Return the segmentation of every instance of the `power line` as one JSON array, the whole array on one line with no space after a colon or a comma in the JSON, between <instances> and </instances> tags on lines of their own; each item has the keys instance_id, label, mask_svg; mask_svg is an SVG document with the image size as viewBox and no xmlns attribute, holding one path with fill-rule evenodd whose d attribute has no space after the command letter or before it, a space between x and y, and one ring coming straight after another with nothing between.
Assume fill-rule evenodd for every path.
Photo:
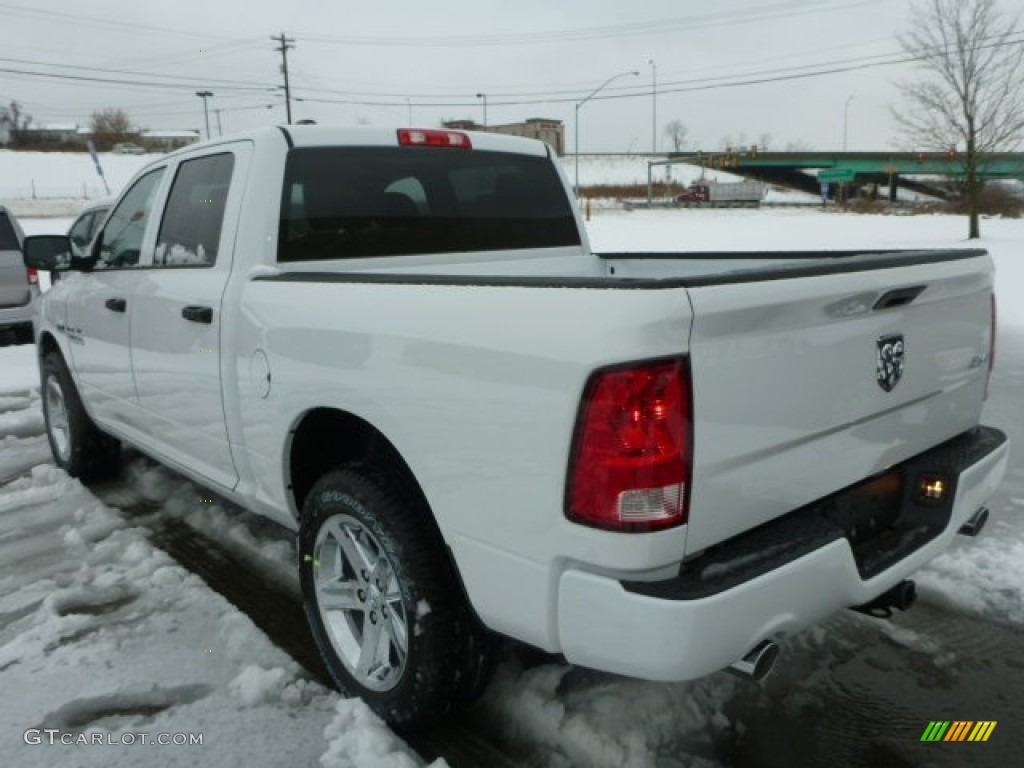
<instances>
[{"instance_id":1,"label":"power line","mask_svg":"<svg viewBox=\"0 0 1024 768\"><path fill-rule=\"evenodd\" d=\"M719 82L724 78L709 78L701 80L679 81L672 83L675 87L662 87L659 93L685 93L799 80L896 65L920 61L925 57L909 54L891 54L887 60L877 60L879 56L868 57L845 64L822 65L811 71L789 71L785 74L751 73L739 79L730 79L725 82ZM578 95L530 99L508 98L490 103L497 106L512 106L572 103L578 101ZM405 101L368 101L356 99L329 99L303 98L307 102L389 107L403 105ZM631 89L617 89L621 92L598 95L593 100L612 100L649 96L649 91L635 87ZM467 107L475 105L475 101L467 100L441 102L435 101L417 103L424 107ZM977 47L982 48L992 48L1024 44L1024 36L1020 39L1008 40ZM816 65L805 65L790 69L804 70Z\"/></svg>"},{"instance_id":2,"label":"power line","mask_svg":"<svg viewBox=\"0 0 1024 768\"><path fill-rule=\"evenodd\" d=\"M147 32L153 32L183 36L195 40L199 38L227 40L234 40L234 38L207 33L199 33L194 29L178 29L109 19L47 10L6 3L0 3L0 8L13 13L23 15L47 17L69 21L82 22L99 26L115 27Z\"/></svg>"},{"instance_id":3,"label":"power line","mask_svg":"<svg viewBox=\"0 0 1024 768\"><path fill-rule=\"evenodd\" d=\"M731 11L605 26L516 33L486 34L429 37L423 36L410 37L332 36L299 34L299 38L309 42L356 46L445 47L449 48L549 44L669 33L718 26L762 21L846 10L880 2L880 0L850 0L814 7L794 8L792 2L777 2L771 5L738 9Z\"/></svg>"},{"instance_id":4,"label":"power line","mask_svg":"<svg viewBox=\"0 0 1024 768\"><path fill-rule=\"evenodd\" d=\"M184 83L183 87L195 87L196 81L184 77L180 75L173 75L151 72L142 72L130 70L89 66L77 64L62 64L30 59L0 57L0 62L6 62L64 69L111 74L121 74L148 77L161 78L167 80L175 80ZM267 90L269 86L253 81L243 81L204 77L202 82L224 88L229 88L236 86L241 90ZM63 73L51 73L58 76Z\"/></svg>"}]
</instances>

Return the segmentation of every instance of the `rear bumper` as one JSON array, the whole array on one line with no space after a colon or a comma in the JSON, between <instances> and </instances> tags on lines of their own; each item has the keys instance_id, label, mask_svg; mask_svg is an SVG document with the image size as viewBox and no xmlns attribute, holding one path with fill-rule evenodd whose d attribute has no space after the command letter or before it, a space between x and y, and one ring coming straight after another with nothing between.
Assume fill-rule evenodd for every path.
<instances>
[{"instance_id":1,"label":"rear bumper","mask_svg":"<svg viewBox=\"0 0 1024 768\"><path fill-rule=\"evenodd\" d=\"M654 582L624 582L582 570L568 569L560 577L558 593L558 633L563 654L572 663L649 680L674 681L697 678L729 666L762 640L796 632L843 608L867 603L916 571L947 548L962 525L985 503L1004 477L1010 446L1002 432L980 427L901 465L893 471L906 479L895 500L899 508L894 535L867 541L835 521L846 520L845 499L864 497L863 484L725 543L689 564L673 580ZM943 473L955 490L944 505L922 505L910 499L920 473Z\"/></svg>"},{"instance_id":2,"label":"rear bumper","mask_svg":"<svg viewBox=\"0 0 1024 768\"><path fill-rule=\"evenodd\" d=\"M18 326L32 325L36 304L41 292L37 285L31 285L29 288L29 301L23 305L8 307L0 307L0 329L5 329Z\"/></svg>"}]
</instances>

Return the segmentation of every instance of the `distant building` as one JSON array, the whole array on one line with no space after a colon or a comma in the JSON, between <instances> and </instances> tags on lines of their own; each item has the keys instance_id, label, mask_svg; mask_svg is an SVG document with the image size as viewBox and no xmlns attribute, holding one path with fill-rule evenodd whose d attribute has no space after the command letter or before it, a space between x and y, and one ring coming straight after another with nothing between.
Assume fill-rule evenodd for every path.
<instances>
[{"instance_id":1,"label":"distant building","mask_svg":"<svg viewBox=\"0 0 1024 768\"><path fill-rule=\"evenodd\" d=\"M564 155L564 127L562 121L553 119L541 118L529 118L525 122L508 124L482 126L471 120L456 120L444 122L443 127L455 130L468 130L481 131L518 136L540 140L545 142L554 149L559 156Z\"/></svg>"},{"instance_id":2,"label":"distant building","mask_svg":"<svg viewBox=\"0 0 1024 768\"><path fill-rule=\"evenodd\" d=\"M73 123L65 124L50 124L29 127L25 132L26 143L63 143L75 141L79 129L77 124Z\"/></svg>"},{"instance_id":3,"label":"distant building","mask_svg":"<svg viewBox=\"0 0 1024 768\"><path fill-rule=\"evenodd\" d=\"M199 141L200 137L199 130L153 131L143 131L140 136L143 142L148 146L156 150L169 151L183 147Z\"/></svg>"}]
</instances>

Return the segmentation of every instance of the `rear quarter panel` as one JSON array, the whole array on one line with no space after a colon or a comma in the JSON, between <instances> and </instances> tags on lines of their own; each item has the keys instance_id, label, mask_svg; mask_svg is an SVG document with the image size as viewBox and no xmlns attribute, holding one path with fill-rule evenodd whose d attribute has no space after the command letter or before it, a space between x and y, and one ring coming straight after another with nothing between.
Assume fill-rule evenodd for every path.
<instances>
[{"instance_id":1,"label":"rear quarter panel","mask_svg":"<svg viewBox=\"0 0 1024 768\"><path fill-rule=\"evenodd\" d=\"M549 613L560 567L568 559L629 573L679 561L685 548L685 527L659 533L625 536L569 524L562 515L567 462L581 393L590 372L603 365L685 353L691 312L683 289L638 290L256 282L246 284L237 345L238 390L245 452L260 497L295 514L285 484L289 430L313 407L333 407L357 415L380 430L405 458L425 493L477 610L490 626L550 648L555 641L554 617ZM273 375L271 396L260 399L257 380L247 379L251 359L258 349L266 352Z\"/></svg>"}]
</instances>

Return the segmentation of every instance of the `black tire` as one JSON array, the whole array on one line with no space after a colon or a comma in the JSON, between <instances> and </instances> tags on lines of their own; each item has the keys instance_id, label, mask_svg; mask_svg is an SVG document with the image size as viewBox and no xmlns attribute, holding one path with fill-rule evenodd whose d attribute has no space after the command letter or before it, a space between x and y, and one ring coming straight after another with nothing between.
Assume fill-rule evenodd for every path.
<instances>
[{"instance_id":1,"label":"black tire","mask_svg":"<svg viewBox=\"0 0 1024 768\"><path fill-rule=\"evenodd\" d=\"M440 719L480 695L491 671L491 640L469 609L452 566L424 501L390 476L363 465L352 465L326 473L313 487L305 501L299 535L300 580L305 608L313 635L330 674L343 694L361 697L382 719L393 724L414 724ZM352 558L330 543L337 530L347 531L388 561L396 586L381 590L393 596L395 617L400 601L406 638L406 656L399 662L398 643L387 644L388 661L377 666L394 678L385 690L367 683L367 676L357 676L353 658L346 664L335 645L320 608L316 581L329 578L317 556L331 552L335 574L349 574L346 586L370 585L350 567ZM374 604L368 592L361 590L363 605L353 610L337 609L331 622L335 632L351 632L354 640L357 630L364 640Z\"/></svg>"},{"instance_id":2,"label":"black tire","mask_svg":"<svg viewBox=\"0 0 1024 768\"><path fill-rule=\"evenodd\" d=\"M120 442L99 430L92 421L85 410L66 364L60 354L51 352L43 357L41 364L41 394L47 436L56 464L72 476L86 483L107 478L116 473L119 466ZM51 409L55 404L52 389L55 385L62 395L67 424L66 437L68 444L66 449L62 449L58 435L59 429L56 424L60 419L59 414L51 414Z\"/></svg>"}]
</instances>

